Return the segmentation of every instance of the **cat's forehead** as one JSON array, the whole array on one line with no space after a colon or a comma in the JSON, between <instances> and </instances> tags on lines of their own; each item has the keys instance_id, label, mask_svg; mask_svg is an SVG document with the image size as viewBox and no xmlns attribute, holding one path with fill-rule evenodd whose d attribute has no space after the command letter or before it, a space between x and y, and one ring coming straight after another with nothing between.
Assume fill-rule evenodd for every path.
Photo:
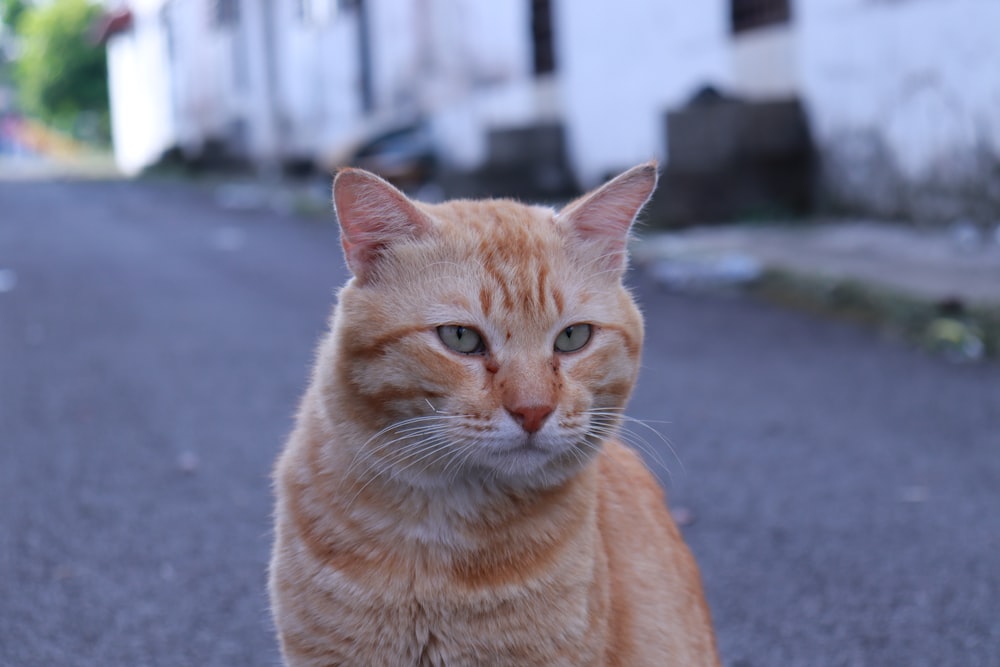
<instances>
[{"instance_id":1,"label":"cat's forehead","mask_svg":"<svg viewBox=\"0 0 1000 667\"><path fill-rule=\"evenodd\" d=\"M566 236L561 232L552 209L504 200L454 201L425 208L437 224L437 233L429 248L435 257L435 280L427 284L425 293L441 299L441 308L431 310L444 320L459 319L461 313L482 315L488 321L502 321L513 316L523 323L530 321L533 328L548 328L587 304L605 311L600 305L614 292L604 281L596 281L586 259L579 258L568 248Z\"/></svg>"},{"instance_id":2,"label":"cat's forehead","mask_svg":"<svg viewBox=\"0 0 1000 667\"><path fill-rule=\"evenodd\" d=\"M535 273L542 267L557 271L565 255L565 242L554 220L554 211L544 207L530 206L507 200L481 200L477 201L454 201L435 207L434 216L438 224L438 240L453 260L468 262L489 273L507 273L510 281L515 275L527 272Z\"/></svg>"},{"instance_id":3,"label":"cat's forehead","mask_svg":"<svg viewBox=\"0 0 1000 667\"><path fill-rule=\"evenodd\" d=\"M459 236L470 236L481 239L488 238L513 242L523 237L539 240L547 237L555 239L557 232L554 221L554 210L545 207L525 205L511 200L457 200L427 207L428 211L438 223L442 232Z\"/></svg>"}]
</instances>

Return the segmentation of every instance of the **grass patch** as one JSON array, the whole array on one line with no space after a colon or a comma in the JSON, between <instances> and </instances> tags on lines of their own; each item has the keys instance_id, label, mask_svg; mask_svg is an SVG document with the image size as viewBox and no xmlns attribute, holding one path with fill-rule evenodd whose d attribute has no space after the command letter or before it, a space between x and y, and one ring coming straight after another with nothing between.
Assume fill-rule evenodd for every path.
<instances>
[{"instance_id":1,"label":"grass patch","mask_svg":"<svg viewBox=\"0 0 1000 667\"><path fill-rule=\"evenodd\" d=\"M768 269L751 288L751 292L771 301L818 314L846 319L902 338L925 349L959 360L969 361L984 358L1000 359L1000 305L966 304L956 300L927 301L896 291L857 281L832 279L807 276L784 270Z\"/></svg>"}]
</instances>

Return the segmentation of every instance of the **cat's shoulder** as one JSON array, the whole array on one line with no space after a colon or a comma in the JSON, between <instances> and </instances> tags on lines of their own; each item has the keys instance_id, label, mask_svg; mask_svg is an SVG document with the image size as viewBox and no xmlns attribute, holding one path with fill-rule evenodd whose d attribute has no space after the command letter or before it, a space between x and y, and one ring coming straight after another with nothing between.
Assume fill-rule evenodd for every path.
<instances>
[{"instance_id":1,"label":"cat's shoulder","mask_svg":"<svg viewBox=\"0 0 1000 667\"><path fill-rule=\"evenodd\" d=\"M609 440L604 446L597 462L599 482L599 513L603 531L610 535L629 535L626 542L639 537L650 540L664 539L670 542L680 541L679 532L668 510L666 495L659 481L637 452L616 440Z\"/></svg>"},{"instance_id":2,"label":"cat's shoulder","mask_svg":"<svg viewBox=\"0 0 1000 667\"><path fill-rule=\"evenodd\" d=\"M662 501L664 494L657 479L636 451L615 439L611 439L604 444L598 463L600 474L603 481L608 484L654 494Z\"/></svg>"}]
</instances>

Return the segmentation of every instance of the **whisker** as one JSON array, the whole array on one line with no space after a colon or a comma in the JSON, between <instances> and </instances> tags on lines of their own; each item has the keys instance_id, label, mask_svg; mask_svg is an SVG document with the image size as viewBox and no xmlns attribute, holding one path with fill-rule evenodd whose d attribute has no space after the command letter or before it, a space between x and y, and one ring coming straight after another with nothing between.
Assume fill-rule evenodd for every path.
<instances>
[{"instance_id":1,"label":"whisker","mask_svg":"<svg viewBox=\"0 0 1000 667\"><path fill-rule=\"evenodd\" d=\"M446 434L442 432L445 426L442 422L453 419L460 419L462 415L451 415L437 409L427 400L428 405L436 413L431 415L420 415L395 422L381 429L367 439L358 450L345 472L346 476L357 473L362 467L366 473L374 473L358 490L347 504L348 509L371 483L387 474L391 477L395 477L413 465L447 447L448 441ZM401 469L397 466L415 457L415 461L408 463ZM398 451L392 451L384 455L387 450L399 446ZM381 438L392 433L390 438L377 442Z\"/></svg>"},{"instance_id":2,"label":"whisker","mask_svg":"<svg viewBox=\"0 0 1000 667\"><path fill-rule=\"evenodd\" d=\"M672 454L680 466L682 472L686 473L686 469L683 461L669 439L658 430L649 425L648 421L626 416L626 422L630 425L635 424L644 428L659 438ZM661 422L664 423L671 423L669 422Z\"/></svg>"},{"instance_id":3,"label":"whisker","mask_svg":"<svg viewBox=\"0 0 1000 667\"><path fill-rule=\"evenodd\" d=\"M595 432L604 437L618 437L626 443L647 454L671 477L671 470L662 459L657 448L630 427L634 424L641 426L656 435L664 444L681 467L682 472L687 472L683 461L670 441L656 429L649 425L646 420L642 420L623 414L621 408L600 408L585 411L585 413L595 418L612 418L620 421L615 427L608 424L592 424L592 428Z\"/></svg>"},{"instance_id":4,"label":"whisker","mask_svg":"<svg viewBox=\"0 0 1000 667\"><path fill-rule=\"evenodd\" d=\"M646 453L654 459L659 464L665 468L668 468L660 456L656 448L647 440L639 434L633 431L628 429L626 425L622 425L613 429L605 429L604 434L609 437L616 437Z\"/></svg>"},{"instance_id":5,"label":"whisker","mask_svg":"<svg viewBox=\"0 0 1000 667\"><path fill-rule=\"evenodd\" d=\"M394 467L410 456L417 456L423 453L425 458L435 452L426 453L428 449L438 451L447 448L448 441L442 434L437 440L433 439L426 441L421 441L421 445L413 449L394 453L396 456L403 454L403 458L398 458L393 462L391 456L389 462L383 461L383 466L377 467L373 464L369 465L375 474L363 484L347 503L345 509L350 509L358 498L370 485L383 476L388 475L390 479L397 478L403 472L419 462L423 457L414 462L409 463L400 470Z\"/></svg>"},{"instance_id":6,"label":"whisker","mask_svg":"<svg viewBox=\"0 0 1000 667\"><path fill-rule=\"evenodd\" d=\"M460 419L462 415L450 415L434 408L428 399L424 399L436 414L430 415L420 415L395 422L381 429L367 439L357 451L354 458L344 474L349 474L355 471L356 465L375 454L408 438L412 439L420 437L424 434L432 433L441 427L440 421L450 419ZM396 437L378 444L372 445L376 440L391 432L395 432Z\"/></svg>"},{"instance_id":7,"label":"whisker","mask_svg":"<svg viewBox=\"0 0 1000 667\"><path fill-rule=\"evenodd\" d=\"M451 439L442 435L437 438L421 442L419 447L415 447L404 455L397 458L390 463L393 468L392 473L395 477L430 457L434 456L453 445ZM402 468L397 467L405 462Z\"/></svg>"},{"instance_id":8,"label":"whisker","mask_svg":"<svg viewBox=\"0 0 1000 667\"><path fill-rule=\"evenodd\" d=\"M475 435L473 438L464 438L456 443L459 445L453 450L451 459L444 467L442 471L442 476L451 481L450 475L454 474L456 478L462 467L482 440ZM450 470L453 465L454 469Z\"/></svg>"},{"instance_id":9,"label":"whisker","mask_svg":"<svg viewBox=\"0 0 1000 667\"><path fill-rule=\"evenodd\" d=\"M456 459L458 454L465 450L454 469L454 476L451 480L457 479L458 474L462 469L467 461L472 457L478 447L480 447L485 439L482 435L476 434L471 437L464 440L456 453ZM445 473L452 463L450 462L445 468Z\"/></svg>"}]
</instances>

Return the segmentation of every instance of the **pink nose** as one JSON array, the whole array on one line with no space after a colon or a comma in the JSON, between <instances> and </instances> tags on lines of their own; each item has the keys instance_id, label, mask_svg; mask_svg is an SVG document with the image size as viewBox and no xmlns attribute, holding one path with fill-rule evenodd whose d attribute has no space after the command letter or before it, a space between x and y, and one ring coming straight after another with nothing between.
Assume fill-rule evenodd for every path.
<instances>
[{"instance_id":1,"label":"pink nose","mask_svg":"<svg viewBox=\"0 0 1000 667\"><path fill-rule=\"evenodd\" d=\"M535 433L541 428L545 420L553 411L551 406L545 405L540 405L536 406L528 406L513 408L507 407L506 409L512 416L522 427L527 433Z\"/></svg>"}]
</instances>

